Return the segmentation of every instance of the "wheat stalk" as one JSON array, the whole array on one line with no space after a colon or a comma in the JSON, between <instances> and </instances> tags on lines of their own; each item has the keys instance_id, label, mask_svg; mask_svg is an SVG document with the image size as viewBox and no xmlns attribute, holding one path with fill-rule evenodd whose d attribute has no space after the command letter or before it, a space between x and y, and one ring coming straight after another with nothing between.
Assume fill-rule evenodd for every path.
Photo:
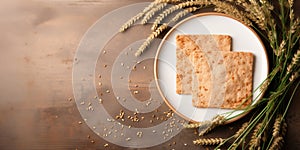
<instances>
[{"instance_id":1,"label":"wheat stalk","mask_svg":"<svg viewBox=\"0 0 300 150\"><path fill-rule=\"evenodd\" d=\"M177 15L172 18L172 22L176 22L180 19L188 14L189 14L199 9L198 7L192 7L188 8L182 11L177 14L175 14Z\"/></svg>"},{"instance_id":2,"label":"wheat stalk","mask_svg":"<svg viewBox=\"0 0 300 150\"><path fill-rule=\"evenodd\" d=\"M273 132L272 136L275 138L279 136L280 131L281 127L282 116L280 114L275 120L273 128Z\"/></svg>"},{"instance_id":3,"label":"wheat stalk","mask_svg":"<svg viewBox=\"0 0 300 150\"><path fill-rule=\"evenodd\" d=\"M248 126L249 124L249 122L245 122L238 131L234 134L234 138L235 138L239 137Z\"/></svg>"},{"instance_id":4,"label":"wheat stalk","mask_svg":"<svg viewBox=\"0 0 300 150\"><path fill-rule=\"evenodd\" d=\"M298 17L293 23L291 26L290 31L289 30L290 34L291 34L295 33L296 31L298 35L300 28L299 30L300 26L299 28L300 23L300 19Z\"/></svg>"},{"instance_id":5,"label":"wheat stalk","mask_svg":"<svg viewBox=\"0 0 300 150\"><path fill-rule=\"evenodd\" d=\"M200 131L199 132L199 136L203 136L205 134L209 132L216 127L220 125L224 124L224 123L226 120L224 116L218 115L211 121L211 122L209 126ZM201 128L201 127L202 126L198 127Z\"/></svg>"},{"instance_id":6,"label":"wheat stalk","mask_svg":"<svg viewBox=\"0 0 300 150\"><path fill-rule=\"evenodd\" d=\"M119 30L119 32L123 32L129 28L137 21L145 14L141 12L142 13L140 13L133 17L124 24Z\"/></svg>"},{"instance_id":7,"label":"wheat stalk","mask_svg":"<svg viewBox=\"0 0 300 150\"><path fill-rule=\"evenodd\" d=\"M182 9L186 7L196 6L201 7L201 5L210 5L211 3L209 1L205 0L204 1L190 2L184 2L173 6L169 8L164 10L162 13L157 16L154 22L152 28L151 26L151 30L156 30L156 29L163 19L164 19L169 15L178 10Z\"/></svg>"},{"instance_id":8,"label":"wheat stalk","mask_svg":"<svg viewBox=\"0 0 300 150\"><path fill-rule=\"evenodd\" d=\"M143 43L140 47L135 54L135 56L140 56L144 51L151 43L158 35L166 29L167 29L168 25L169 24L164 24L160 26L156 31L151 33L151 34Z\"/></svg>"},{"instance_id":9,"label":"wheat stalk","mask_svg":"<svg viewBox=\"0 0 300 150\"><path fill-rule=\"evenodd\" d=\"M281 135L283 138L286 134L287 130L287 124L284 120L281 127Z\"/></svg>"},{"instance_id":10,"label":"wheat stalk","mask_svg":"<svg viewBox=\"0 0 300 150\"><path fill-rule=\"evenodd\" d=\"M284 141L283 137L276 137L273 142L269 149L270 150L280 150L283 145L283 141Z\"/></svg>"},{"instance_id":11,"label":"wheat stalk","mask_svg":"<svg viewBox=\"0 0 300 150\"><path fill-rule=\"evenodd\" d=\"M280 55L286 51L285 47L286 45L286 40L282 40L282 41L278 49L274 51L274 54L277 56L282 56Z\"/></svg>"},{"instance_id":12,"label":"wheat stalk","mask_svg":"<svg viewBox=\"0 0 300 150\"><path fill-rule=\"evenodd\" d=\"M263 124L261 123L259 123L259 125L258 123L253 131L250 141L250 147L253 148L259 147L261 139L261 135L259 134Z\"/></svg>"},{"instance_id":13,"label":"wheat stalk","mask_svg":"<svg viewBox=\"0 0 300 150\"><path fill-rule=\"evenodd\" d=\"M181 2L183 0L155 0L155 3L174 3Z\"/></svg>"},{"instance_id":14,"label":"wheat stalk","mask_svg":"<svg viewBox=\"0 0 300 150\"><path fill-rule=\"evenodd\" d=\"M197 128L199 127L203 124L201 123L191 123L189 124L184 124L184 128L190 128L188 129Z\"/></svg>"},{"instance_id":15,"label":"wheat stalk","mask_svg":"<svg viewBox=\"0 0 300 150\"><path fill-rule=\"evenodd\" d=\"M218 12L224 13L230 15L240 21L249 26L252 26L252 24L250 20L248 20L245 13L239 10L233 5L229 3L221 1L216 0L212 0L212 4L216 5L214 10Z\"/></svg>"},{"instance_id":16,"label":"wheat stalk","mask_svg":"<svg viewBox=\"0 0 300 150\"><path fill-rule=\"evenodd\" d=\"M268 87L270 84L270 80L268 77L262 84L260 87L261 92L262 92L266 91Z\"/></svg>"},{"instance_id":17,"label":"wheat stalk","mask_svg":"<svg viewBox=\"0 0 300 150\"><path fill-rule=\"evenodd\" d=\"M141 24L145 24L157 13L163 9L167 6L167 3L161 3L159 4L155 7L147 12L144 17L141 21Z\"/></svg>"},{"instance_id":18,"label":"wheat stalk","mask_svg":"<svg viewBox=\"0 0 300 150\"><path fill-rule=\"evenodd\" d=\"M123 32L133 25L136 21L137 21L142 17L157 4L157 1L155 1L150 4L150 5L143 9L143 11L139 13L135 16L128 20L119 30L119 32Z\"/></svg>"},{"instance_id":19,"label":"wheat stalk","mask_svg":"<svg viewBox=\"0 0 300 150\"><path fill-rule=\"evenodd\" d=\"M287 70L288 73L291 73L293 68L294 68L298 65L299 67L300 59L300 49L298 50L297 51L294 55L290 64L288 65Z\"/></svg>"},{"instance_id":20,"label":"wheat stalk","mask_svg":"<svg viewBox=\"0 0 300 150\"><path fill-rule=\"evenodd\" d=\"M209 138L207 139L201 139L195 140L192 142L196 145L217 145L223 142L225 140L221 138Z\"/></svg>"},{"instance_id":21,"label":"wheat stalk","mask_svg":"<svg viewBox=\"0 0 300 150\"><path fill-rule=\"evenodd\" d=\"M155 1L150 4L150 5L143 9L143 11L139 13L127 21L119 30L119 32L123 32L129 28L136 22L140 19L148 12L152 10L153 11L157 4L162 3L174 3L182 1L180 0L155 0ZM144 20L143 20L144 22L146 21ZM149 13L148 15L150 15Z\"/></svg>"},{"instance_id":22,"label":"wheat stalk","mask_svg":"<svg viewBox=\"0 0 300 150\"><path fill-rule=\"evenodd\" d=\"M299 78L299 72L300 70L299 70L295 72L294 72L290 78L289 79L290 82L292 82Z\"/></svg>"}]
</instances>

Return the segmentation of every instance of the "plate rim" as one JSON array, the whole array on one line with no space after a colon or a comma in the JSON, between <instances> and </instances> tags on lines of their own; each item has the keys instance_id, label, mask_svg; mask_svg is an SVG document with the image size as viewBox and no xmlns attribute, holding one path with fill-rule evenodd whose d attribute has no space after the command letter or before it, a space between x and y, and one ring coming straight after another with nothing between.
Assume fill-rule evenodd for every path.
<instances>
[{"instance_id":1,"label":"plate rim","mask_svg":"<svg viewBox=\"0 0 300 150\"><path fill-rule=\"evenodd\" d=\"M256 37L263 48L265 54L266 54L267 70L267 76L268 76L270 71L269 69L269 65L268 54L264 44L259 35L249 26L240 21L233 17L229 15L221 13L213 12L205 12L207 13L203 13L195 14L191 16L184 19L172 27L166 34L161 41L157 49L154 62L154 76L156 85L161 96L168 107L178 115L184 119L189 121L192 122L198 122L200 121L196 121L191 118L188 117L177 111L170 103L164 95L160 87L160 85L158 82L158 66L157 68L158 62L158 57L161 51L162 46L163 44L173 31L179 26L187 21L198 17L211 16L220 16L229 18L234 20L240 23L250 30L255 36ZM242 118L248 114L251 110L247 112L244 111L238 116L230 119L225 122L225 124L231 123L236 121ZM262 99L265 92L266 91L262 91L261 96L255 101L258 101ZM254 93L253 90L252 93Z\"/></svg>"}]
</instances>

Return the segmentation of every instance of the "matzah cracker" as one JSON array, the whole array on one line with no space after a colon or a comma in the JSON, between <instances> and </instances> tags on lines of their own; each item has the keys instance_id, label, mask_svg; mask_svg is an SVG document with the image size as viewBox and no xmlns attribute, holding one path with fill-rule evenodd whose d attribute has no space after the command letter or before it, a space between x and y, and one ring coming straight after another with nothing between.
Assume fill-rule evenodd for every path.
<instances>
[{"instance_id":1,"label":"matzah cracker","mask_svg":"<svg viewBox=\"0 0 300 150\"><path fill-rule=\"evenodd\" d=\"M231 37L228 35L177 35L176 38L176 58L177 56L176 70L177 74L176 75L176 93L181 94L192 94L192 65L189 58L190 54L197 50L204 51L213 50L230 51L231 49Z\"/></svg>"},{"instance_id":2,"label":"matzah cracker","mask_svg":"<svg viewBox=\"0 0 300 150\"><path fill-rule=\"evenodd\" d=\"M253 54L245 52L234 52L214 51L204 52L198 51L192 52L191 58L194 70L193 80L192 97L193 104L195 107L204 108L210 107L211 108L220 108L237 109L243 102L243 105L239 108L243 108L251 103L251 99L250 97L252 92L253 64Z\"/></svg>"}]
</instances>

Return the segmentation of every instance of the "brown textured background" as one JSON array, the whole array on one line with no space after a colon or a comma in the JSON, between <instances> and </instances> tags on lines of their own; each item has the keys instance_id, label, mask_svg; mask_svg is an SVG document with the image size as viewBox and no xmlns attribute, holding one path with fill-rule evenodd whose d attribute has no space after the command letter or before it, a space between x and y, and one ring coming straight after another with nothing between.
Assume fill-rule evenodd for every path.
<instances>
[{"instance_id":1,"label":"brown textured background","mask_svg":"<svg viewBox=\"0 0 300 150\"><path fill-rule=\"evenodd\" d=\"M79 0L5 0L0 2L0 44L1 48L0 63L0 149L104 149L103 144L108 143L94 134L84 123L80 125L78 122L82 120L74 101L67 100L73 95L72 90L72 65L75 52L80 40L89 27L102 16L109 12L122 6L139 2L150 2L150 0L95 0L91 1ZM289 123L285 149L300 149L299 127L300 123L299 111L300 105L300 91L298 90L288 113L287 121ZM164 144L148 149L181 149L186 148L195 149L199 148L190 143L196 137L191 130L184 130L180 134ZM209 136L218 136L223 137L235 131L245 119L244 118L236 122L217 129ZM295 0L295 12L299 17L300 11L300 0ZM121 149L123 148L110 144L109 149ZM187 147L183 146L183 143L188 143ZM145 36L149 31L145 31ZM95 143L91 143L92 139ZM172 144L175 140L176 144Z\"/></svg>"}]
</instances>

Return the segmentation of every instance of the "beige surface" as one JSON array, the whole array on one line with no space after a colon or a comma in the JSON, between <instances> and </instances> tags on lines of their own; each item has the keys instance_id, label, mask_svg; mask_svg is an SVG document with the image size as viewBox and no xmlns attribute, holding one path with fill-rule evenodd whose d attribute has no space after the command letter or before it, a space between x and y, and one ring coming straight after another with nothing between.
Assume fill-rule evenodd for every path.
<instances>
[{"instance_id":1,"label":"beige surface","mask_svg":"<svg viewBox=\"0 0 300 150\"><path fill-rule=\"evenodd\" d=\"M237 108L242 105L244 107L248 105L251 101L250 97L252 92L253 57L253 53L237 52L231 52L211 51L205 52L195 51L191 56L195 75L193 79L193 105L197 107L205 107L228 108L232 109ZM217 77L213 77L214 73L218 75ZM220 78L224 78L224 80L220 80ZM219 88L214 90L215 87Z\"/></svg>"},{"instance_id":2,"label":"beige surface","mask_svg":"<svg viewBox=\"0 0 300 150\"><path fill-rule=\"evenodd\" d=\"M179 94L191 94L192 92L192 66L189 57L192 52L197 50L204 51L211 50L215 50L230 51L231 49L231 37L227 35L178 35L176 38L176 46L177 44L176 53L177 60L176 65L176 92Z\"/></svg>"}]
</instances>

